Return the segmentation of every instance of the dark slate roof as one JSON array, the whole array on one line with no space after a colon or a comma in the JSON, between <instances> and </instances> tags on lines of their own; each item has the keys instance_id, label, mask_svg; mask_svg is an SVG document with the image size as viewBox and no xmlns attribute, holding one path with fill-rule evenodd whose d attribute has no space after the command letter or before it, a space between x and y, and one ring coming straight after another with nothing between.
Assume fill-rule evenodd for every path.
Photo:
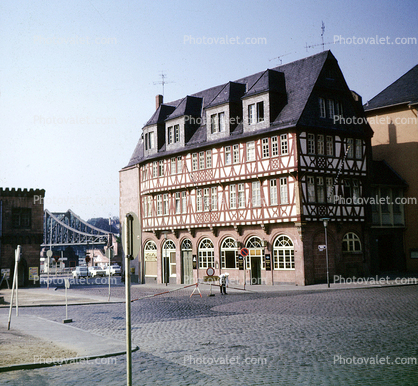
<instances>
[{"instance_id":1,"label":"dark slate roof","mask_svg":"<svg viewBox=\"0 0 418 386\"><path fill-rule=\"evenodd\" d=\"M158 107L158 108L150 119L146 124L146 126L164 122L165 119L174 111L176 107L171 105L163 104Z\"/></svg>"},{"instance_id":2,"label":"dark slate roof","mask_svg":"<svg viewBox=\"0 0 418 386\"><path fill-rule=\"evenodd\" d=\"M243 91L258 93L269 90L283 93L284 106L272 124L275 128L296 126L301 118L305 107L326 61L331 59L337 62L331 51L324 51L315 55L267 70L230 82L193 94L182 99L163 104L177 107L166 119L170 119L186 115L200 116L205 108L229 101L238 101L240 97L244 97L248 94L241 95ZM200 144L207 141L205 127L200 126L185 145L189 147L196 144ZM127 166L131 166L143 160L143 149L139 147L140 140ZM242 123L231 133L231 137L243 136ZM149 122L159 121L155 116L163 116L157 110ZM157 156L161 153L163 149L159 149ZM223 141L228 141L226 137Z\"/></svg>"},{"instance_id":3,"label":"dark slate roof","mask_svg":"<svg viewBox=\"0 0 418 386\"><path fill-rule=\"evenodd\" d=\"M205 108L213 107L224 104L229 103L234 103L239 102L241 98L245 93L246 89L246 85L242 83L228 82L209 104Z\"/></svg>"},{"instance_id":4,"label":"dark slate roof","mask_svg":"<svg viewBox=\"0 0 418 386\"><path fill-rule=\"evenodd\" d=\"M372 176L371 183L373 185L387 185L392 186L407 187L406 181L391 167L384 160L378 161L373 160L371 167L371 178Z\"/></svg>"},{"instance_id":5,"label":"dark slate roof","mask_svg":"<svg viewBox=\"0 0 418 386\"><path fill-rule=\"evenodd\" d=\"M336 60L330 51L325 51L313 56L275 68L278 71L284 72L285 76L287 97L287 103L279 114L274 123L284 125L296 125L300 119L306 105L326 60L329 58Z\"/></svg>"},{"instance_id":6,"label":"dark slate roof","mask_svg":"<svg viewBox=\"0 0 418 386\"><path fill-rule=\"evenodd\" d=\"M202 102L203 102L201 97L191 96L187 96L182 99L180 103L176 108L166 119L167 120L177 118L182 116L189 115L196 117L201 115L202 107Z\"/></svg>"},{"instance_id":7,"label":"dark slate roof","mask_svg":"<svg viewBox=\"0 0 418 386\"><path fill-rule=\"evenodd\" d=\"M285 94L286 93L284 80L284 76L283 72L279 72L274 70L267 69L257 80L251 87L248 91L244 96L245 97L253 96L254 95L269 91L277 92Z\"/></svg>"},{"instance_id":8,"label":"dark slate roof","mask_svg":"<svg viewBox=\"0 0 418 386\"><path fill-rule=\"evenodd\" d=\"M399 104L416 104L418 101L418 64L409 71L365 104L363 108L367 111Z\"/></svg>"},{"instance_id":9,"label":"dark slate roof","mask_svg":"<svg viewBox=\"0 0 418 386\"><path fill-rule=\"evenodd\" d=\"M144 157L144 149L142 136L141 136L132 155L128 165L126 166L131 166L136 164L140 162Z\"/></svg>"},{"instance_id":10,"label":"dark slate roof","mask_svg":"<svg viewBox=\"0 0 418 386\"><path fill-rule=\"evenodd\" d=\"M201 125L194 133L188 142L187 145L189 145L189 146L197 144L206 142L207 138L207 134L206 125Z\"/></svg>"}]
</instances>

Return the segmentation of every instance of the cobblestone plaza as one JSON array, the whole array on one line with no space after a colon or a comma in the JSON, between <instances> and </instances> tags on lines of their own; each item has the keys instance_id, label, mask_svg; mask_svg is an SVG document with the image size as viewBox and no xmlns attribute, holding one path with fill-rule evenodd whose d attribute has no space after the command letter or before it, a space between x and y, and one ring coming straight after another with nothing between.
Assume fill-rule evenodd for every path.
<instances>
[{"instance_id":1,"label":"cobblestone plaza","mask_svg":"<svg viewBox=\"0 0 418 386\"><path fill-rule=\"evenodd\" d=\"M203 297L190 295L192 288L132 302L132 342L141 349L133 353L133 385L377 385L416 385L418 381L418 333L416 327L418 286L389 286L381 288L313 290L306 288L301 290L253 292L230 290L227 296L208 297L208 287L202 287ZM125 355L88 362L31 370L14 371L1 374L1 385L74 385L83 384L126 385L126 368ZM100 335L125 340L125 309L123 303L79 306L71 306L69 312L73 320L72 326ZM61 323L64 307L30 307L19 310L22 315L34 315ZM166 287L147 289L142 286L132 286L132 299L166 290ZM124 286L112 288L112 297L123 298ZM87 289L91 293L106 294L106 286ZM86 292L87 288L74 290Z\"/></svg>"}]
</instances>

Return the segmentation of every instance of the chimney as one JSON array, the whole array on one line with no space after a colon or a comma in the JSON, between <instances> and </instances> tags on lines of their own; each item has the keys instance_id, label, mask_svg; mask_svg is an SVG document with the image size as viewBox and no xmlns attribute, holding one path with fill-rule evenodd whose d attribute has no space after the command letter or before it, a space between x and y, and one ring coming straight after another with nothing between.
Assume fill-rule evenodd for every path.
<instances>
[{"instance_id":1,"label":"chimney","mask_svg":"<svg viewBox=\"0 0 418 386\"><path fill-rule=\"evenodd\" d=\"M157 95L156 98L156 109L158 109L163 102L163 95Z\"/></svg>"}]
</instances>

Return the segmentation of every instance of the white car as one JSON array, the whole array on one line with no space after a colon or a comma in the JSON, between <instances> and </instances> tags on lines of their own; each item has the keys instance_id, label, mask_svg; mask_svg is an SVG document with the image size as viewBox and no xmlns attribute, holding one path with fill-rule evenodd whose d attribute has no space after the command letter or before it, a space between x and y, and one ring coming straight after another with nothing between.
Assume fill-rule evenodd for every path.
<instances>
[{"instance_id":1,"label":"white car","mask_svg":"<svg viewBox=\"0 0 418 386\"><path fill-rule=\"evenodd\" d=\"M89 272L87 267L85 266L77 266L72 272L73 278L77 279L81 277L87 277L89 276Z\"/></svg>"},{"instance_id":2,"label":"white car","mask_svg":"<svg viewBox=\"0 0 418 386\"><path fill-rule=\"evenodd\" d=\"M121 267L119 265L115 264L113 265L105 268L106 275L109 275L109 271L110 271L110 275L121 275Z\"/></svg>"},{"instance_id":3,"label":"white car","mask_svg":"<svg viewBox=\"0 0 418 386\"><path fill-rule=\"evenodd\" d=\"M106 275L106 271L105 269L98 266L93 266L88 268L89 270L89 275L92 277L100 276L104 276Z\"/></svg>"}]
</instances>

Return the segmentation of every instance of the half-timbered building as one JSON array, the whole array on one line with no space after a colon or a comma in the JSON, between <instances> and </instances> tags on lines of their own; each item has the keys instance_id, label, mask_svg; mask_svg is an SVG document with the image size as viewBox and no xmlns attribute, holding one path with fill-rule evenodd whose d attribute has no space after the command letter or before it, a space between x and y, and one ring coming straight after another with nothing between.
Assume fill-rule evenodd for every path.
<instances>
[{"instance_id":1,"label":"half-timbered building","mask_svg":"<svg viewBox=\"0 0 418 386\"><path fill-rule=\"evenodd\" d=\"M366 205L360 199L368 189L368 175L372 132L364 116L361 97L348 88L337 61L329 50L319 54L202 91L169 103L163 103L161 96L157 96L156 110L142 130L142 134L128 165L120 171L120 214L122 219L130 210L138 214L142 225L141 252L133 264L143 281L191 283L206 276L207 267L213 267L217 275L227 272L231 283L267 284L288 283L303 285L326 281L326 252L317 247L325 244L323 218L328 218L327 237L330 275L366 275L370 267Z\"/></svg>"}]
</instances>

